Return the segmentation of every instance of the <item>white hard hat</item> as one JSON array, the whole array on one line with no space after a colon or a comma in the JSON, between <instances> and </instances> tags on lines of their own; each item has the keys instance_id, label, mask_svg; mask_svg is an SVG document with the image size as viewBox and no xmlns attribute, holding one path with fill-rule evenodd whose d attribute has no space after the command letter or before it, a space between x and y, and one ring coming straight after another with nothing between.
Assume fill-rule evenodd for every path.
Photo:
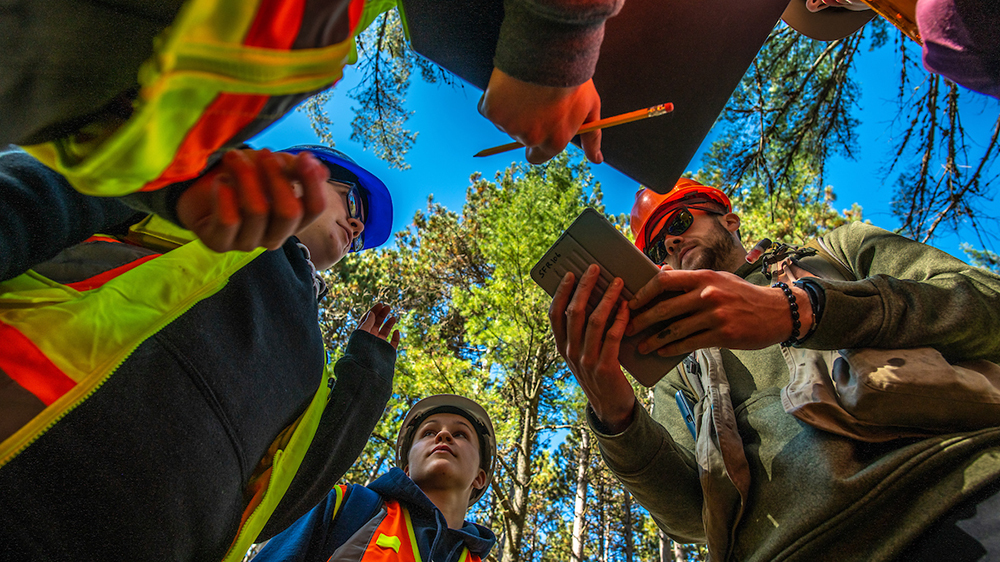
<instances>
[{"instance_id":1,"label":"white hard hat","mask_svg":"<svg viewBox=\"0 0 1000 562\"><path fill-rule=\"evenodd\" d=\"M406 415L399 430L396 445L396 464L400 469L408 466L408 455L413 442L414 433L422 422L430 415L440 413L451 413L462 416L471 422L479 438L480 452L480 467L486 472L486 479L483 487L473 491L469 503L470 507L483 496L493 477L496 453L496 439L494 429L489 416L483 407L474 401L462 396L450 394L440 394L425 398L417 402Z\"/></svg>"}]
</instances>

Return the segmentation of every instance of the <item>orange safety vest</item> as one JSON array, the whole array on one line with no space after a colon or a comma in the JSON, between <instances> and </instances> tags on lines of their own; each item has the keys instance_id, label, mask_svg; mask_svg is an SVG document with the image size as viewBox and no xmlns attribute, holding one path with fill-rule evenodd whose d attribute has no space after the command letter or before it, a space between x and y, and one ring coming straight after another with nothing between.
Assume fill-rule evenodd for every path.
<instances>
[{"instance_id":1,"label":"orange safety vest","mask_svg":"<svg viewBox=\"0 0 1000 562\"><path fill-rule=\"evenodd\" d=\"M385 506L386 512L385 516L374 532L361 560L365 562L421 562L421 558L417 544L409 511L396 500L385 500ZM481 558L471 553L466 546L459 557L460 562L481 562Z\"/></svg>"},{"instance_id":2,"label":"orange safety vest","mask_svg":"<svg viewBox=\"0 0 1000 562\"><path fill-rule=\"evenodd\" d=\"M149 255L86 280L67 285L59 284L31 270L0 284L0 341L5 342L0 353L0 369L41 401L46 407L26 424L0 442L0 470L48 430L100 388L139 345L201 301L222 290L231 276L265 251L216 253L195 240L163 254ZM256 472L238 534L225 560L241 560L282 498L308 449L325 407L330 388L323 380L305 412L275 440ZM146 240L159 240L167 247L194 236L153 216L137 226L136 235Z\"/></svg>"},{"instance_id":3,"label":"orange safety vest","mask_svg":"<svg viewBox=\"0 0 1000 562\"><path fill-rule=\"evenodd\" d=\"M120 196L139 191L148 191L198 177L208 165L211 156L220 149L245 140L284 114L291 105L269 102L292 96L300 99L331 86L341 78L343 66L356 60L353 37L380 13L395 6L395 0L341 0L345 4L309 3L304 0L188 0L170 27L155 41L154 54L138 71L139 93L130 119L122 125L106 124L108 134L97 141L83 139L94 135L73 136L23 148L68 179L79 192L102 196ZM317 18L331 19L323 34L302 24ZM297 46L297 42L337 42L332 44ZM346 34L339 32L338 21L343 21Z\"/></svg>"}]
</instances>

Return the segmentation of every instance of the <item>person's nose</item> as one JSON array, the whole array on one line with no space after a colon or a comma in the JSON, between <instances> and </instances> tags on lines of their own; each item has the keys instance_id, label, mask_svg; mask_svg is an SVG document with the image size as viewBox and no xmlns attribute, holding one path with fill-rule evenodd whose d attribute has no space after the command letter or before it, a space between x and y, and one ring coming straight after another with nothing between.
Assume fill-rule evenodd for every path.
<instances>
[{"instance_id":1,"label":"person's nose","mask_svg":"<svg viewBox=\"0 0 1000 562\"><path fill-rule=\"evenodd\" d=\"M435 435L435 442L442 442L449 443L453 441L453 437L450 432L446 429L442 429Z\"/></svg>"},{"instance_id":2,"label":"person's nose","mask_svg":"<svg viewBox=\"0 0 1000 562\"><path fill-rule=\"evenodd\" d=\"M680 250L682 241L682 236L675 236L667 235L664 240L664 246L666 250L668 255L674 255Z\"/></svg>"},{"instance_id":3,"label":"person's nose","mask_svg":"<svg viewBox=\"0 0 1000 562\"><path fill-rule=\"evenodd\" d=\"M348 223L351 230L352 236L352 240L357 238L364 230L364 223L358 219L354 218L349 218Z\"/></svg>"}]
</instances>

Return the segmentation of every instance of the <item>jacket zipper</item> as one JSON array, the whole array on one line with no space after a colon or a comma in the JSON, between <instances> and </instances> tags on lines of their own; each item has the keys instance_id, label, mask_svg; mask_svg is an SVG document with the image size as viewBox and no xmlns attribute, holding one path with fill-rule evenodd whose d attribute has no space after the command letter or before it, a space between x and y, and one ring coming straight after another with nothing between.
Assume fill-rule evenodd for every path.
<instances>
[{"instance_id":1,"label":"jacket zipper","mask_svg":"<svg viewBox=\"0 0 1000 562\"><path fill-rule=\"evenodd\" d=\"M95 384L78 399L57 414L29 439L14 449L2 459L0 459L0 468L2 468L43 435L57 423L101 388L106 381L114 374L139 346L172 322L185 313L202 300L205 293L213 294L223 288L228 282L228 276L220 282L204 286L185 300L183 305L173 314L152 325L149 335L138 342L124 353L114 366Z\"/></svg>"}]
</instances>

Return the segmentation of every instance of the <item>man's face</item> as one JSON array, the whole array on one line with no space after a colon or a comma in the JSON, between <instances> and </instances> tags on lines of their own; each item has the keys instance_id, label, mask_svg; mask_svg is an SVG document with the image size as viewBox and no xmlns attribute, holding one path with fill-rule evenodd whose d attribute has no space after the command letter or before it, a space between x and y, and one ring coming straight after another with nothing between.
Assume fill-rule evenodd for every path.
<instances>
[{"instance_id":1,"label":"man's face","mask_svg":"<svg viewBox=\"0 0 1000 562\"><path fill-rule=\"evenodd\" d=\"M349 198L352 186L333 180L328 180L328 205L325 211L312 223L297 234L299 240L309 248L312 261L317 270L324 270L338 262L349 252L352 243L364 230L363 216L353 216L350 212Z\"/></svg>"},{"instance_id":2,"label":"man's face","mask_svg":"<svg viewBox=\"0 0 1000 562\"><path fill-rule=\"evenodd\" d=\"M730 231L727 226L735 215L729 214L724 215L714 212L687 207L693 219L690 226L683 232L675 236L667 234L663 240L666 251L666 258L663 263L679 270L711 269L721 271L728 271L735 258L739 247L733 235L734 230ZM655 226L651 238L654 242L661 232L681 208L664 216ZM739 224L737 219L735 227Z\"/></svg>"},{"instance_id":3,"label":"man's face","mask_svg":"<svg viewBox=\"0 0 1000 562\"><path fill-rule=\"evenodd\" d=\"M481 488L485 483L486 473L480 466L479 439L470 422L460 415L448 413L439 413L430 416L422 422L415 432L408 459L408 466L403 469L422 490L440 489L469 490L470 496L473 488Z\"/></svg>"}]
</instances>

